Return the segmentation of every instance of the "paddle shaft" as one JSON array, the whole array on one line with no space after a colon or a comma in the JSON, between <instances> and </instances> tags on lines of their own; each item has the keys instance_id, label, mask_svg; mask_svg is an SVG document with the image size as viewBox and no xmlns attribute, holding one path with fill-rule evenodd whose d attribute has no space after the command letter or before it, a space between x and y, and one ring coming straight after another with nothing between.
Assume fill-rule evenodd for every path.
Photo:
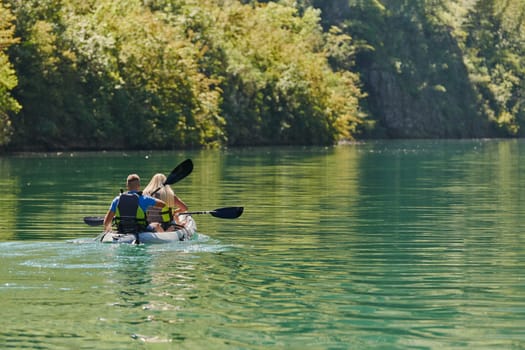
<instances>
[{"instance_id":1,"label":"paddle shaft","mask_svg":"<svg viewBox=\"0 0 525 350\"><path fill-rule=\"evenodd\" d=\"M234 219L242 215L244 208L242 207L225 207L207 211L201 211L185 212L177 214L179 215L183 215L204 214L210 214L215 217L226 219Z\"/></svg>"},{"instance_id":2,"label":"paddle shaft","mask_svg":"<svg viewBox=\"0 0 525 350\"><path fill-rule=\"evenodd\" d=\"M234 219L240 216L243 212L244 208L242 207L227 207L223 208L220 208L212 210L205 211L201 211L183 212L176 215L191 215L210 214L215 217L226 219ZM103 225L104 217L95 217L91 216L89 217L84 217L84 221L87 225L92 226L98 226Z\"/></svg>"}]
</instances>

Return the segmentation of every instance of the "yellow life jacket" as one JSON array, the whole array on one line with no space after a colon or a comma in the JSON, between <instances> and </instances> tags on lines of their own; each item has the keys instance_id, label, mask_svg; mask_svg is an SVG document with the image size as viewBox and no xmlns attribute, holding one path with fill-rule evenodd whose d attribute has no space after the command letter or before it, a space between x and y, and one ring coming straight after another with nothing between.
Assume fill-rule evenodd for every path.
<instances>
[{"instance_id":1,"label":"yellow life jacket","mask_svg":"<svg viewBox=\"0 0 525 350\"><path fill-rule=\"evenodd\" d=\"M173 220L172 208L166 207L161 208L157 207L150 207L147 212L147 219L148 223L157 222L161 223L163 228L166 229L170 225Z\"/></svg>"}]
</instances>

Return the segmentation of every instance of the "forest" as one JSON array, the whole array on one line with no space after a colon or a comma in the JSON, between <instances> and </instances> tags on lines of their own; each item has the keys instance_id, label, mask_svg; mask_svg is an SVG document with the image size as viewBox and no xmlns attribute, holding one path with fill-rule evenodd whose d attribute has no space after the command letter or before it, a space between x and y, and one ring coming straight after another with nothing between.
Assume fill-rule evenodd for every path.
<instances>
[{"instance_id":1,"label":"forest","mask_svg":"<svg viewBox=\"0 0 525 350\"><path fill-rule=\"evenodd\" d=\"M6 151L97 150L128 149L173 149L277 145L326 145L371 138L446 138L523 137L525 133L525 53L525 3L521 0L283 0L279 1L219 0L1 0L0 5L0 150Z\"/></svg>"}]
</instances>

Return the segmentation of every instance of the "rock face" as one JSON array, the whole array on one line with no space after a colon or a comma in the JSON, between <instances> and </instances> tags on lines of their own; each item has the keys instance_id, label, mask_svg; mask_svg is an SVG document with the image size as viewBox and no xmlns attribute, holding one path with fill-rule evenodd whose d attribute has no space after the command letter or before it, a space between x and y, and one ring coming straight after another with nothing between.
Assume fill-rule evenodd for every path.
<instances>
[{"instance_id":1,"label":"rock face","mask_svg":"<svg viewBox=\"0 0 525 350\"><path fill-rule=\"evenodd\" d=\"M512 120L506 121L515 117L518 123L523 123L519 86L511 85L523 75L515 62L507 63L503 57L521 57L519 45L507 45L510 56L501 55L501 49L494 50L494 46L501 47L496 30L504 18L493 8L497 2L464 0L459 2L445 1L428 2L403 0L397 1L374 1L336 0L330 1L312 0L313 4L321 8L325 27L341 25L359 46L355 59L355 70L360 74L363 84L363 91L367 94L366 105L375 126L367 131L365 136L380 138L464 138L517 136ZM519 0L505 1L506 6L520 4ZM480 23L486 26L480 29ZM510 118L504 118L506 112Z\"/></svg>"},{"instance_id":2,"label":"rock face","mask_svg":"<svg viewBox=\"0 0 525 350\"><path fill-rule=\"evenodd\" d=\"M475 112L476 101L471 97L465 99L465 95L474 95L465 91L458 95L447 91L446 87L441 85L431 86L425 86L414 92L414 86L407 84L402 78L391 72L375 70L368 72L366 85L369 96L369 103L373 116L378 122L377 131L385 136L395 138L452 138L485 137L491 136L492 132L485 118Z\"/></svg>"},{"instance_id":3,"label":"rock face","mask_svg":"<svg viewBox=\"0 0 525 350\"><path fill-rule=\"evenodd\" d=\"M405 41L398 41L399 45L387 48L388 52L378 52L368 57L371 61L361 67L361 74L368 97L368 105L373 117L377 122L376 134L382 137L405 138L465 138L494 136L495 130L491 127L487 117L482 114L475 86L471 85L467 70L463 62L463 57L452 36L442 33L431 38L415 38ZM439 55L428 47L438 48ZM392 57L398 57L392 64Z\"/></svg>"}]
</instances>

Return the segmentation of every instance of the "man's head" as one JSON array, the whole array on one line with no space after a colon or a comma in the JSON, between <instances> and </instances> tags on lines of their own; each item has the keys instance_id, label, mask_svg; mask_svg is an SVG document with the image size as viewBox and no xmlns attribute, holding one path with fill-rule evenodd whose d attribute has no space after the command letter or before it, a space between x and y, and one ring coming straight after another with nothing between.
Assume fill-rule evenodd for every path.
<instances>
[{"instance_id":1,"label":"man's head","mask_svg":"<svg viewBox=\"0 0 525 350\"><path fill-rule=\"evenodd\" d=\"M126 183L128 191L129 190L139 190L140 188L140 177L136 174L130 174L127 178L127 183Z\"/></svg>"}]
</instances>

